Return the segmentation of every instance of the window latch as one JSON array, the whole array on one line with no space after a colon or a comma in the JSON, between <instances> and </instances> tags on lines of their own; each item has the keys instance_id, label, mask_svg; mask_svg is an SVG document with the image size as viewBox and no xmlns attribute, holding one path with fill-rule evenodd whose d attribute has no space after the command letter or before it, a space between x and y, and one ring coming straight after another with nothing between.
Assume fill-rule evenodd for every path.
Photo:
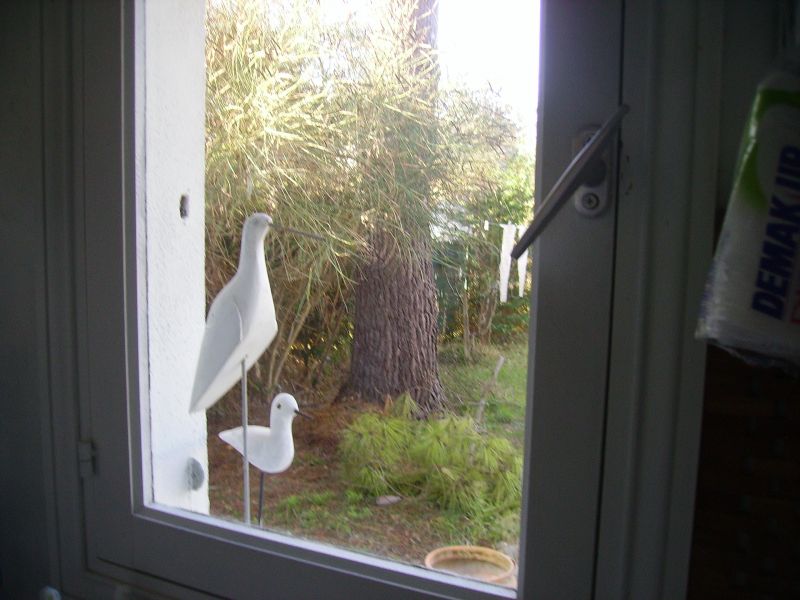
<instances>
[{"instance_id":1,"label":"window latch","mask_svg":"<svg viewBox=\"0 0 800 600\"><path fill-rule=\"evenodd\" d=\"M596 131L575 156L545 198L540 209L535 212L534 218L527 229L512 249L511 256L516 259L534 242L569 198L583 187L590 188L576 199L576 209L585 216L594 216L600 213L605 206L606 193L600 194L592 188L599 188L606 180L609 166L603 156L603 152L619 128L622 120L629 110L628 105L622 104L606 122Z\"/></svg>"}]
</instances>

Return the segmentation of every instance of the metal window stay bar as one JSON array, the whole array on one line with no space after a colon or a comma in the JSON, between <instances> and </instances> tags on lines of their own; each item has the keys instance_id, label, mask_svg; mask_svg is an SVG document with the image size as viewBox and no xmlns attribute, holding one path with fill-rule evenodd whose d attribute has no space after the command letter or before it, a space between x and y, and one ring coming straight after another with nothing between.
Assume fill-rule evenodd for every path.
<instances>
[{"instance_id":1,"label":"metal window stay bar","mask_svg":"<svg viewBox=\"0 0 800 600\"><path fill-rule=\"evenodd\" d=\"M512 250L511 256L516 259L535 241L569 198L582 186L597 186L605 180L608 169L601 155L619 128L623 118L629 111L629 107L623 103L581 149L559 178L545 198L540 210L536 211L534 218L527 229Z\"/></svg>"}]
</instances>

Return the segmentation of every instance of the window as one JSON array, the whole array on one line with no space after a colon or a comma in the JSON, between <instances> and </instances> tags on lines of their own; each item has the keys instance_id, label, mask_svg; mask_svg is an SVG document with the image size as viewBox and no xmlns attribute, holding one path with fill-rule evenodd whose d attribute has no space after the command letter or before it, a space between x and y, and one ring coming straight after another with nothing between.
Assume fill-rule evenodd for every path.
<instances>
[{"instance_id":1,"label":"window","mask_svg":"<svg viewBox=\"0 0 800 600\"><path fill-rule=\"evenodd\" d=\"M86 227L81 274L85 283L85 321L79 324L85 351L82 355L82 428L96 449L94 474L84 479L86 528L90 568L121 580L190 597L200 591L223 597L364 597L407 598L435 596L472 598L513 597L513 592L272 533L260 532L179 509L150 505L146 488L161 474L148 471L148 462L140 460L143 434L168 437L170 432L148 429L140 416L151 377L158 376L138 311L149 302L142 249L149 240L141 212L144 194L163 194L166 208L179 216L181 197L187 197L190 215L203 181L193 167L202 157L202 136L184 126L198 97L197 82L171 78L202 52L202 6L198 3L162 2L83 6L78 34L85 59L82 70L84 204L80 218ZM601 497L609 492L602 486L618 464L605 464L609 389L623 381L625 368L612 361L612 318L631 289L630 283L613 291L617 238L617 208L613 206L597 219L587 219L567 208L556 218L537 244L532 321L536 341L529 353L529 386L519 596L530 597L556 590L565 597L590 597L595 586L597 562L619 549L613 535L602 539ZM537 189L548 190L572 155L574 136L588 124L602 122L620 103L623 6L565 5L555 2L545 5ZM165 79L155 79L170 89L162 108L165 120L151 120L156 102L141 82L163 68ZM174 51L175 63L154 65L147 58L148 49L158 44ZM641 216L635 214L622 231L630 248ZM164 154L142 158L149 139L159 139ZM176 236L167 253L183 251ZM171 477L180 477L185 465L177 463ZM185 168L189 179L177 181Z\"/></svg>"}]
</instances>

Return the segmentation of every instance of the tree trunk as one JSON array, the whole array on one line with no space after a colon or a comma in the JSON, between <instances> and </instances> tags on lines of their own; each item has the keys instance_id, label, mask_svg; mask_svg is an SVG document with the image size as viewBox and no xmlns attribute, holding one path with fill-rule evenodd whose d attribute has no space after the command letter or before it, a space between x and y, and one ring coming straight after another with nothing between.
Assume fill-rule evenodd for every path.
<instances>
[{"instance_id":1,"label":"tree trunk","mask_svg":"<svg viewBox=\"0 0 800 600\"><path fill-rule=\"evenodd\" d=\"M487 344L491 343L491 332L493 319L497 308L499 291L496 282L489 287L488 292L482 298L479 304L480 308L479 320L477 333L478 337L482 343Z\"/></svg>"},{"instance_id":2,"label":"tree trunk","mask_svg":"<svg viewBox=\"0 0 800 600\"><path fill-rule=\"evenodd\" d=\"M464 289L462 296L462 322L463 344L464 357L466 361L471 361L472 357L472 337L470 331L470 326L469 303L470 302L468 290Z\"/></svg>"},{"instance_id":3,"label":"tree trunk","mask_svg":"<svg viewBox=\"0 0 800 600\"><path fill-rule=\"evenodd\" d=\"M421 236L416 240L417 247L411 256L397 251L394 240L385 232L376 231L372 238L373 257L363 270L355 295L355 324L350 376L346 391L370 401L382 402L387 394L393 397L408 391L424 415L441 410L444 404L444 394L439 378L437 356L438 312L429 241Z\"/></svg>"}]
</instances>

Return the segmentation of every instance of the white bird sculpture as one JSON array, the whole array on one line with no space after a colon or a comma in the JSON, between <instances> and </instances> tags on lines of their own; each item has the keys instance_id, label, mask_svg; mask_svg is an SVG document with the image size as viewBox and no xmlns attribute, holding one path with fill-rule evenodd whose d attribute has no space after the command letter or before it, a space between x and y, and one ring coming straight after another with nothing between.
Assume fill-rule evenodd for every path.
<instances>
[{"instance_id":1,"label":"white bird sculpture","mask_svg":"<svg viewBox=\"0 0 800 600\"><path fill-rule=\"evenodd\" d=\"M247 438L249 453L249 462L262 472L274 474L282 472L289 468L293 460L294 454L294 446L292 434L292 422L296 415L307 417L309 416L301 412L294 397L287 393L280 393L272 400L270 414L270 427L252 425L248 427ZM244 447L242 426L219 432L219 437L242 454Z\"/></svg>"},{"instance_id":2,"label":"white bird sculpture","mask_svg":"<svg viewBox=\"0 0 800 600\"><path fill-rule=\"evenodd\" d=\"M277 330L274 305L267 273L263 245L266 236L272 224L272 219L264 213L255 213L246 220L243 228L239 262L236 273L215 298L208 313L191 395L190 412L195 412L209 408L236 383L264 352L275 337Z\"/></svg>"},{"instance_id":3,"label":"white bird sculpture","mask_svg":"<svg viewBox=\"0 0 800 600\"><path fill-rule=\"evenodd\" d=\"M307 414L301 412L294 397L282 392L273 399L270 414L270 427L254 426L240 427L220 432L219 437L243 455L244 464L250 463L260 470L259 493L257 521L261 524L264 493L264 473L281 473L290 467L294 457L294 446L292 434L292 423L296 415L310 418ZM246 483L244 492L246 520L249 524L249 479L246 474Z\"/></svg>"}]
</instances>

